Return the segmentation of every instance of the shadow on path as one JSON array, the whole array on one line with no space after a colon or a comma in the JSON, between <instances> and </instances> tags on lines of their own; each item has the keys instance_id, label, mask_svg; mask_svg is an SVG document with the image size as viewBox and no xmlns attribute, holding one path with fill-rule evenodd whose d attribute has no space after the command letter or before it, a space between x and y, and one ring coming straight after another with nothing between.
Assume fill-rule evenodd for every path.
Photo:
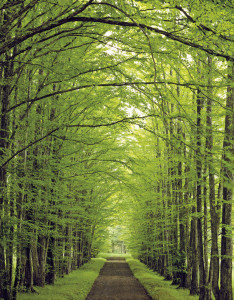
<instances>
[{"instance_id":1,"label":"shadow on path","mask_svg":"<svg viewBox=\"0 0 234 300\"><path fill-rule=\"evenodd\" d=\"M101 269L99 277L96 280L86 300L148 300L153 299L149 296L148 296L143 286L139 282L133 275L131 270L124 258L113 257L115 258L108 258L102 269Z\"/></svg>"}]
</instances>

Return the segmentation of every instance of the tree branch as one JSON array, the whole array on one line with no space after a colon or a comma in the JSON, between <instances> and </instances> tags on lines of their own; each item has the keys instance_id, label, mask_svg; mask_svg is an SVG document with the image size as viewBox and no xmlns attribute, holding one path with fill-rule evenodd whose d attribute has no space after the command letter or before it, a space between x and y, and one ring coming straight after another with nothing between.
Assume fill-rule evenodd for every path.
<instances>
[{"instance_id":1,"label":"tree branch","mask_svg":"<svg viewBox=\"0 0 234 300\"><path fill-rule=\"evenodd\" d=\"M40 97L36 97L33 99L26 100L13 106L8 109L5 113L8 113L13 110L25 104L30 103L30 104L53 96L62 94L70 92L76 91L87 88L100 87L124 87L138 85L149 85L162 84L177 85L190 88L191 89L197 89L197 86L202 87L209 87L205 84L201 84L189 82L187 83L180 83L169 81L155 81L145 82L141 81L143 82L122 82L118 83L114 82L113 83L93 84L89 84L81 86L74 87L69 89L63 90L58 91L47 94ZM220 87L222 86L218 86L212 85L212 87Z\"/></svg>"},{"instance_id":2,"label":"tree branch","mask_svg":"<svg viewBox=\"0 0 234 300\"><path fill-rule=\"evenodd\" d=\"M211 55L224 58L231 61L234 61L234 57L224 53L213 50L204 46L185 39L181 36L175 35L174 34L161 29L144 24L140 23L137 24L132 22L120 21L107 18L80 17L75 16L73 14L68 17L49 24L39 26L30 30L23 36L15 37L11 39L5 43L0 47L0 54L3 54L7 50L14 47L16 45L21 43L29 38L34 36L39 33L51 30L64 24L71 22L81 22L100 23L119 26L128 27L135 27L145 29L162 35L172 40L174 40L191 47L199 49ZM89 2L91 4L92 1L89 1L86 6L87 7ZM81 12L77 12L76 15L79 13Z\"/></svg>"},{"instance_id":3,"label":"tree branch","mask_svg":"<svg viewBox=\"0 0 234 300\"><path fill-rule=\"evenodd\" d=\"M143 119L154 116L158 116L160 115L150 114L152 115L140 116L125 118L110 123L100 124L86 124L62 125L48 132L48 133L32 142L31 142L26 146L20 149L14 153L4 162L2 164L0 167L0 168L4 168L9 162L19 154L27 149L43 140L54 133L55 132L63 128L73 128L77 127L84 128L94 128L111 126L116 125L122 123L126 123L131 121L132 120L136 120Z\"/></svg>"}]
</instances>

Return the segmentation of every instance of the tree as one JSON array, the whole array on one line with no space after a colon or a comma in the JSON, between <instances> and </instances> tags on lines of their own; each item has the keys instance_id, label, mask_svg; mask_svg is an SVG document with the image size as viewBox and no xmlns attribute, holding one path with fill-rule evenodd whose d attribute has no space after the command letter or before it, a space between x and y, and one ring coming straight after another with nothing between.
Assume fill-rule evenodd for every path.
<instances>
[{"instance_id":1,"label":"tree","mask_svg":"<svg viewBox=\"0 0 234 300\"><path fill-rule=\"evenodd\" d=\"M62 276L84 263L99 251L103 233L115 218L118 205L123 206L130 211L123 214L129 227L128 247L138 255L142 261L174 283L187 287L194 293L200 292L200 299L210 299L211 284L215 298L232 299L231 274L231 214L232 210L231 171L233 98L232 83L231 21L232 13L229 1L159 1L135 1L97 2L93 0L81 1L59 1L48 3L41 0L23 1L4 0L1 6L0 67L1 85L0 89L1 113L0 144L0 227L1 242L0 247L0 295L5 299L16 299L18 290L34 291L34 286L54 282L56 276ZM219 290L219 276L218 267L221 258L221 284ZM218 239L220 227L222 231L221 248ZM220 204L222 209L222 224L219 224ZM117 200L121 195L125 201Z\"/></svg>"}]
</instances>

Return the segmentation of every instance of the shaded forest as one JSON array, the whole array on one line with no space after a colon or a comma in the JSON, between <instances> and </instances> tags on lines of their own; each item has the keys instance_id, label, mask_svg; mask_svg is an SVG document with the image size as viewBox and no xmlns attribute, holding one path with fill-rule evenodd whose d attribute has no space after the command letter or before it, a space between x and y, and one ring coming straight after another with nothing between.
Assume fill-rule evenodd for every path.
<instances>
[{"instance_id":1,"label":"shaded forest","mask_svg":"<svg viewBox=\"0 0 234 300\"><path fill-rule=\"evenodd\" d=\"M19 291L33 292L35 287L54 283L57 277L61 277L79 267L107 246L111 229L118 225L124 228L123 238L129 252L179 287L189 289L192 296L198 294L200 299L233 300L232 285L232 215L234 131L233 48L233 2L228 0L143 0L95 0L2 0L0 6L0 107L1 111L0 144L0 299L16 299Z\"/></svg>"}]
</instances>

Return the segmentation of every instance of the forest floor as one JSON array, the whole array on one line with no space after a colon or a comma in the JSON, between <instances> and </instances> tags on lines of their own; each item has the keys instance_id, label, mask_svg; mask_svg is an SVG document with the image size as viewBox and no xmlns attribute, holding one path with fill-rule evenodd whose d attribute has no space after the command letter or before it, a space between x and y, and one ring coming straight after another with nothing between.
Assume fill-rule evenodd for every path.
<instances>
[{"instance_id":1,"label":"forest floor","mask_svg":"<svg viewBox=\"0 0 234 300\"><path fill-rule=\"evenodd\" d=\"M140 283L134 276L128 264L124 258L118 257L110 257L112 258L107 258L107 262L105 263L103 268L101 269L99 277L96 280L86 300L134 300L147 300L152 299L147 293L143 286Z\"/></svg>"}]
</instances>

